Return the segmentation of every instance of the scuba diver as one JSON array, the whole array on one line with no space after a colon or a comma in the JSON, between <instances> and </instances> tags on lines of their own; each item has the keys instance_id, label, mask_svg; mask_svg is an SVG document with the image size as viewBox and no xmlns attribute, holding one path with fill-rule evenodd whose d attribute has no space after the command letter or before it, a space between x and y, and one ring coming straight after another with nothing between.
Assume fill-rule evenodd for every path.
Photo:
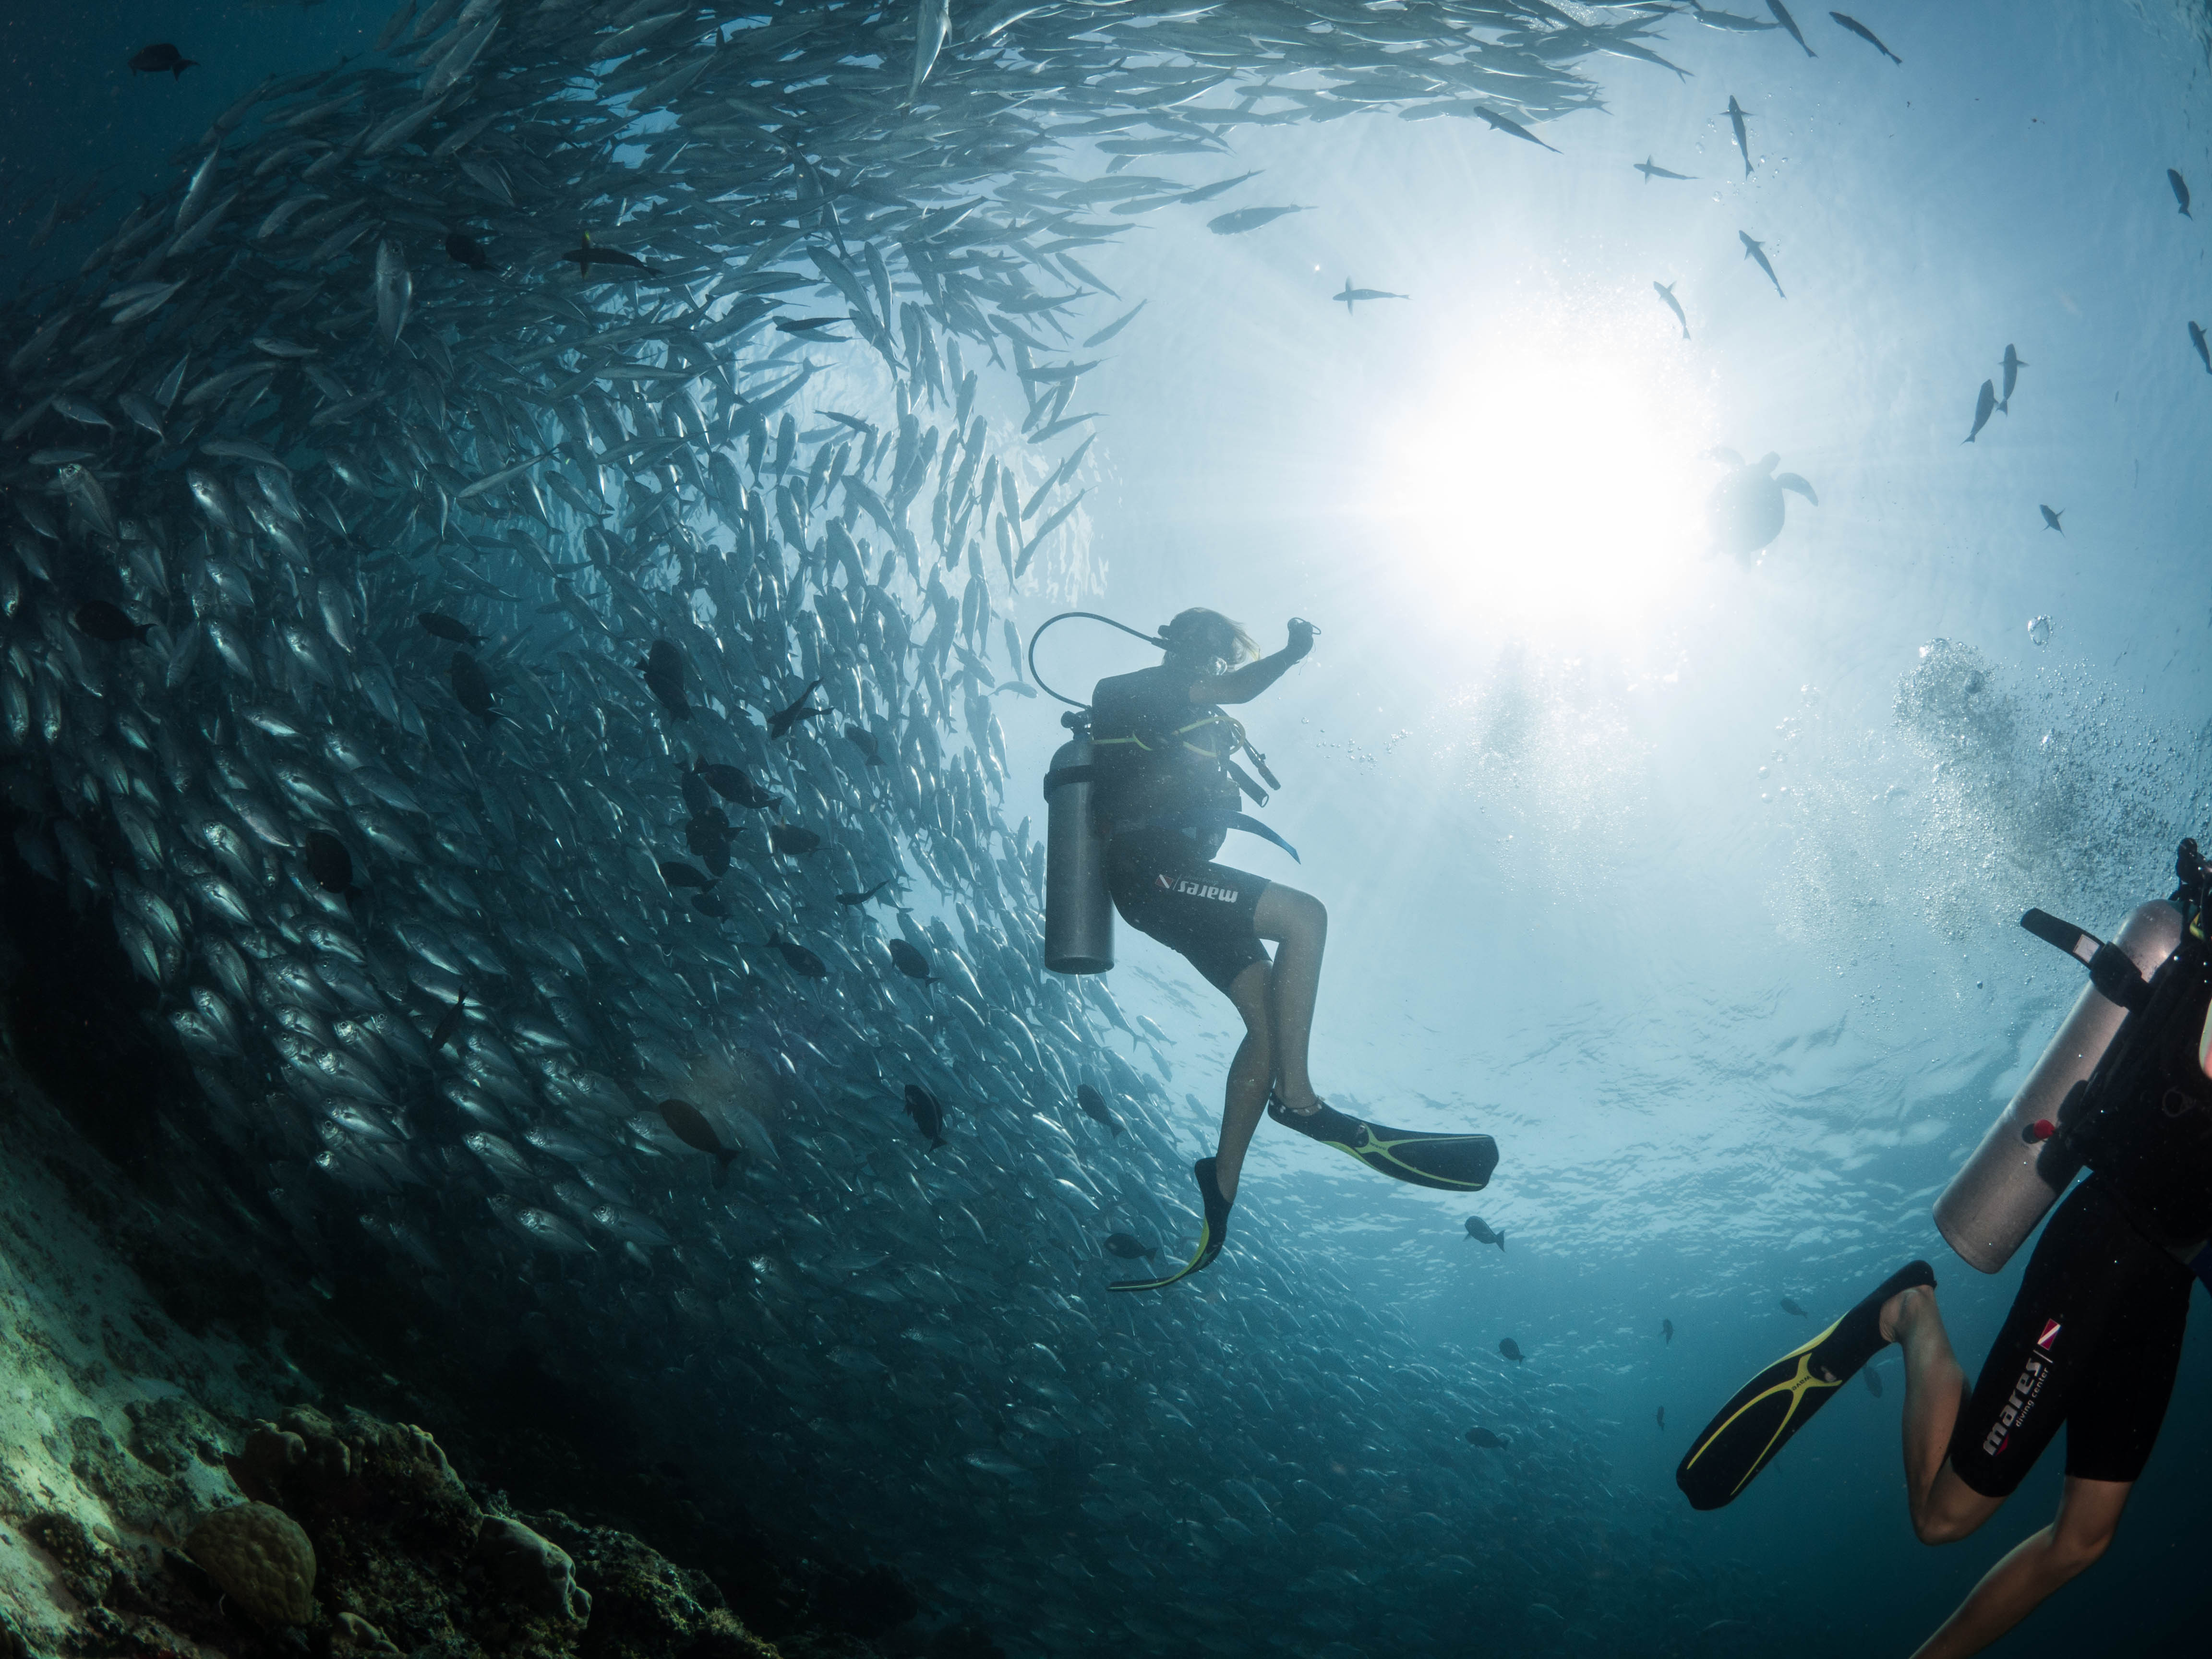
<instances>
[{"instance_id":1,"label":"scuba diver","mask_svg":"<svg viewBox=\"0 0 2212 1659\"><path fill-rule=\"evenodd\" d=\"M1104 841L1102 862L1105 893L1125 921L1182 955L1236 1007L1246 1030L1230 1067L1217 1152L1193 1166L1205 1216L1197 1249L1185 1267L1163 1278L1115 1283L1115 1290L1161 1289L1211 1265L1222 1250L1245 1154L1262 1113L1383 1172L1419 1185L1468 1192L1486 1186L1498 1154L1490 1136L1395 1131L1333 1109L1316 1092L1309 1074L1309 1046L1328 924L1325 907L1312 895L1213 860L1231 828L1256 834L1297 854L1279 835L1239 810L1245 794L1264 805L1267 793L1237 762L1241 752L1272 787L1279 787L1238 723L1222 707L1253 701L1310 653L1316 629L1299 618L1289 622L1285 648L1265 658L1239 625L1211 609L1189 609L1178 615L1152 641L1166 653L1160 665L1098 682L1088 720L1089 766L1055 770L1047 785L1082 774L1090 784L1088 831ZM1111 963L1107 951L1073 970L1098 972ZM1085 722L1066 717L1081 741Z\"/></svg>"},{"instance_id":2,"label":"scuba diver","mask_svg":"<svg viewBox=\"0 0 2212 1659\"><path fill-rule=\"evenodd\" d=\"M2063 1423L2067 1431L2064 1485L2054 1521L2007 1553L1916 1654L1916 1659L1948 1659L1980 1651L2103 1554L2155 1443L2177 1374L2193 1279L2212 1280L2212 945L2206 937L2212 870L2185 840L2176 860L2180 885L2168 901L2139 906L2109 944L2037 909L2021 925L2090 967L2092 981L2024 1085L1936 1205L1937 1225L1970 1266L1997 1272L2083 1168L2092 1172L2051 1215L1971 1392L1942 1322L1928 1263L1912 1262L1821 1334L1761 1372L1729 1401L1683 1459L1677 1481L1699 1510L1729 1502L1848 1376L1893 1340L1905 1351L1903 1439L1908 1505L1916 1535L1929 1545L1956 1541L1976 1532L2018 1487Z\"/></svg>"}]
</instances>

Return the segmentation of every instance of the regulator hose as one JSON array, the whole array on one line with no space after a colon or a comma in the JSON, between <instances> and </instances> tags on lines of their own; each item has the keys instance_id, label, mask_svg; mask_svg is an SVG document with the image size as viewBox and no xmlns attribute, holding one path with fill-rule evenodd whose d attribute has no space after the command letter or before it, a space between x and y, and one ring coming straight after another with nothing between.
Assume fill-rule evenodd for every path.
<instances>
[{"instance_id":1,"label":"regulator hose","mask_svg":"<svg viewBox=\"0 0 2212 1659\"><path fill-rule=\"evenodd\" d=\"M1073 611L1055 615L1040 625L1033 634L1027 650L1028 665L1031 678L1039 688L1055 699L1077 708L1087 708L1090 705L1059 693L1044 682L1036 667L1035 652L1037 641L1048 629L1063 620L1079 618L1098 621L1127 634L1157 648L1164 649L1166 641L1156 635L1145 634L1111 617L1085 611Z\"/></svg>"}]
</instances>

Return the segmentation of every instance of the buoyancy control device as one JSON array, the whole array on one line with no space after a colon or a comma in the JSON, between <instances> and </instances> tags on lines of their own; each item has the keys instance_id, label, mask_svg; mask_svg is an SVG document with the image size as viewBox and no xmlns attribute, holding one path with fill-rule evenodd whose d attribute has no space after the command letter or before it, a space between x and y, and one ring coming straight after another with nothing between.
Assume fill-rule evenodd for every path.
<instances>
[{"instance_id":1,"label":"buoyancy control device","mask_svg":"<svg viewBox=\"0 0 2212 1659\"><path fill-rule=\"evenodd\" d=\"M1072 708L1060 720L1071 738L1055 752L1043 781L1047 805L1045 963L1049 971L1074 975L1107 972L1114 965L1114 909L1106 881L1106 852L1115 827L1101 822L1095 807L1096 756L1090 707L1054 690L1037 674L1035 654L1037 640L1048 627L1077 617L1102 622L1158 648L1167 642L1097 613L1073 611L1051 617L1033 633L1027 653L1031 678L1041 690ZM1274 842L1297 858L1296 848L1258 821L1226 810L1184 817L1206 817L1221 827L1247 830ZM1265 761L1236 726L1237 741L1270 787L1280 787ZM1264 805L1267 796L1231 761L1225 768L1243 791Z\"/></svg>"},{"instance_id":2,"label":"buoyancy control device","mask_svg":"<svg viewBox=\"0 0 2212 1659\"><path fill-rule=\"evenodd\" d=\"M2023 915L2022 927L2087 965L2092 979L2021 1087L1936 1203L1936 1224L1962 1259L1984 1273L2000 1271L2082 1167L2098 1171L2140 1231L2193 1267L2212 1231L2212 1079L2206 1076L2203 1047L2208 1005L2212 1003L2212 950L2206 939L2209 872L2193 841L2184 841L2176 857L2179 886L2170 899L2138 905L2108 943L2038 909Z\"/></svg>"}]
</instances>

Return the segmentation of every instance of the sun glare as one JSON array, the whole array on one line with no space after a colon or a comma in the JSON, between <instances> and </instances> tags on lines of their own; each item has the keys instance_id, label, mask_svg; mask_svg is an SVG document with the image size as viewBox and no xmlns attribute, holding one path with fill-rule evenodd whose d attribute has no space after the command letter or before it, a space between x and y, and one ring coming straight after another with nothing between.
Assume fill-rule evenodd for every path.
<instances>
[{"instance_id":1,"label":"sun glare","mask_svg":"<svg viewBox=\"0 0 2212 1659\"><path fill-rule=\"evenodd\" d=\"M1401 567L1430 597L1461 617L1475 609L1520 635L1632 635L1653 624L1693 580L1706 544L1705 497L1714 480L1704 402L1673 340L1580 312L1503 317L1438 362L1428 388L1409 400L1409 416L1388 441L1374 473L1376 516L1392 533L1389 562Z\"/></svg>"}]
</instances>

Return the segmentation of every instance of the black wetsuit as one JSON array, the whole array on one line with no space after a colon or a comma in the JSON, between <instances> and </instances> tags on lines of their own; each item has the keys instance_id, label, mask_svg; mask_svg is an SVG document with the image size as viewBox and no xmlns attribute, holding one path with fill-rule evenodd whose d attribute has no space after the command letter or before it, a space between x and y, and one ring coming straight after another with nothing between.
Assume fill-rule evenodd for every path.
<instances>
[{"instance_id":1,"label":"black wetsuit","mask_svg":"<svg viewBox=\"0 0 2212 1659\"><path fill-rule=\"evenodd\" d=\"M1236 811L1242 800L1228 769L1236 740L1234 722L1218 707L1192 703L1188 693L1198 678L1164 666L1101 681L1094 691L1092 726L1097 775L1095 811L1112 834L1107 860L1107 885L1119 913L1128 924L1179 952L1224 993L1243 970L1270 959L1255 929L1255 910L1267 878L1211 861L1226 837L1223 828L1168 822L1190 813Z\"/></svg>"}]
</instances>

